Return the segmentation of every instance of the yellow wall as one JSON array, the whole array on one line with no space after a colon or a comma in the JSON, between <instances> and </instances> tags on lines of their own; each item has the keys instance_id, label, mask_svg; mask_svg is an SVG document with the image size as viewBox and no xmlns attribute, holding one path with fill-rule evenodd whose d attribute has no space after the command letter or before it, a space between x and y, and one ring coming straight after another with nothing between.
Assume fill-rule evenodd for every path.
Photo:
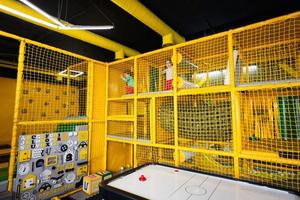
<instances>
[{"instance_id":1,"label":"yellow wall","mask_svg":"<svg viewBox=\"0 0 300 200\"><path fill-rule=\"evenodd\" d=\"M13 79L0 77L0 124L1 126L0 131L0 135L1 141L0 139L0 144L10 144L11 142L11 138L13 123L14 107L15 103L16 83L16 79Z\"/></svg>"}]
</instances>

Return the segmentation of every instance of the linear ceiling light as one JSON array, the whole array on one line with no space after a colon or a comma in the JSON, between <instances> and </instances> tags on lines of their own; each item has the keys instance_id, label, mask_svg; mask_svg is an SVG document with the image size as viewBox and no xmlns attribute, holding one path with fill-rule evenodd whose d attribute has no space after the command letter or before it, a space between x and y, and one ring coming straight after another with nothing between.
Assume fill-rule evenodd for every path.
<instances>
[{"instance_id":1,"label":"linear ceiling light","mask_svg":"<svg viewBox=\"0 0 300 200\"><path fill-rule=\"evenodd\" d=\"M89 26L73 25L69 25L67 26L61 26L57 27L60 29L67 30L79 30L83 29L83 30L85 29L88 30L86 29L91 30L107 30L112 29L115 27L111 25L95 26Z\"/></svg>"},{"instance_id":2,"label":"linear ceiling light","mask_svg":"<svg viewBox=\"0 0 300 200\"><path fill-rule=\"evenodd\" d=\"M19 0L26 5L39 13L49 19L53 22L60 26L66 26L58 20L58 19L50 15L38 7L33 4L27 0Z\"/></svg>"},{"instance_id":3,"label":"linear ceiling light","mask_svg":"<svg viewBox=\"0 0 300 200\"><path fill-rule=\"evenodd\" d=\"M58 28L58 26L53 24L37 18L30 15L26 15L28 14L23 13L11 8L0 4L0 10L4 10L14 14L22 17L37 23L53 28Z\"/></svg>"},{"instance_id":4,"label":"linear ceiling light","mask_svg":"<svg viewBox=\"0 0 300 200\"><path fill-rule=\"evenodd\" d=\"M66 25L64 24L58 19L50 15L27 0L19 0L26 5L39 13L53 22L53 23L48 22L43 20L21 12L9 7L0 4L0 9L7 11L16 15L21 16L21 17L40 24L53 28L57 29L68 30L107 30L112 29L115 27L112 25L94 26L74 25L70 24L66 22Z\"/></svg>"}]
</instances>

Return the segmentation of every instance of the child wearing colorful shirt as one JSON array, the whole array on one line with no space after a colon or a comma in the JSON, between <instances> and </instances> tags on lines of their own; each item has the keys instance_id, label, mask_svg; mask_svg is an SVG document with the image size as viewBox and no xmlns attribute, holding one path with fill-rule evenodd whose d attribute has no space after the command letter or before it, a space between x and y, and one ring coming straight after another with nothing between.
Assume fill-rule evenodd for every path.
<instances>
[{"instance_id":1,"label":"child wearing colorful shirt","mask_svg":"<svg viewBox=\"0 0 300 200\"><path fill-rule=\"evenodd\" d=\"M167 60L166 63L166 69L161 72L166 75L166 79L165 90L172 90L173 88L173 66L170 60Z\"/></svg>"},{"instance_id":2,"label":"child wearing colorful shirt","mask_svg":"<svg viewBox=\"0 0 300 200\"><path fill-rule=\"evenodd\" d=\"M122 76L121 74L121 79L126 82L126 90L127 94L133 94L134 92L134 80L130 73L131 72L124 72Z\"/></svg>"}]
</instances>

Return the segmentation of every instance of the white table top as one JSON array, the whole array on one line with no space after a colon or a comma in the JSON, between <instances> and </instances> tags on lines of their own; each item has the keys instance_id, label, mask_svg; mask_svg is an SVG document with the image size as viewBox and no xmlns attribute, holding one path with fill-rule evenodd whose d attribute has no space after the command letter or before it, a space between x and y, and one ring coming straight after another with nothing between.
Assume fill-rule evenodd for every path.
<instances>
[{"instance_id":1,"label":"white table top","mask_svg":"<svg viewBox=\"0 0 300 200\"><path fill-rule=\"evenodd\" d=\"M291 194L287 192L247 183L208 175L179 169L177 172L175 168L158 165L148 165L130 174L111 181L108 185L121 190L149 199L158 200L166 199L171 200L300 200L298 196ZM140 181L139 178L142 174L146 177L146 181Z\"/></svg>"}]
</instances>

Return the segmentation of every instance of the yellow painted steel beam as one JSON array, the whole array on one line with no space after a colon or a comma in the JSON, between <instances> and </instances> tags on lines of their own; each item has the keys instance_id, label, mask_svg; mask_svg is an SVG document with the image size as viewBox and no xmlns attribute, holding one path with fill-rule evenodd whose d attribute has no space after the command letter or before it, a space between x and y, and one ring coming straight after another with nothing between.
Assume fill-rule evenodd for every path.
<instances>
[{"instance_id":1,"label":"yellow painted steel beam","mask_svg":"<svg viewBox=\"0 0 300 200\"><path fill-rule=\"evenodd\" d=\"M180 43L185 42L185 39L159 18L147 8L137 0L112 0L113 4L114 3L133 16L153 30L162 36L164 41L166 45L172 42L172 40L176 43Z\"/></svg>"},{"instance_id":2,"label":"yellow painted steel beam","mask_svg":"<svg viewBox=\"0 0 300 200\"><path fill-rule=\"evenodd\" d=\"M17 145L18 134L17 130L18 124L17 125L19 114L19 109L22 84L23 68L24 67L25 43L26 42L22 41L21 40L19 49L18 66L17 82L16 89L16 95L14 113L13 129L11 143L11 152L9 164L8 184L8 191L12 193L13 185L13 178L15 166L17 152L17 148L18 144Z\"/></svg>"},{"instance_id":3,"label":"yellow painted steel beam","mask_svg":"<svg viewBox=\"0 0 300 200\"><path fill-rule=\"evenodd\" d=\"M138 72L137 60L135 57L134 62L134 94L134 134L134 141L137 141L137 114L138 110L137 109L138 105L137 96L137 77L136 79ZM137 145L135 142L133 145L133 166L136 167L137 167L138 163L137 158Z\"/></svg>"},{"instance_id":4,"label":"yellow painted steel beam","mask_svg":"<svg viewBox=\"0 0 300 200\"><path fill-rule=\"evenodd\" d=\"M172 58L174 59L173 64L173 98L174 120L174 137L175 147L174 158L175 166L179 166L179 153L178 148L179 144L178 139L179 132L178 131L178 110L178 106L177 101L178 103L177 90L177 70L178 56L175 46L173 49L173 53Z\"/></svg>"},{"instance_id":5,"label":"yellow painted steel beam","mask_svg":"<svg viewBox=\"0 0 300 200\"><path fill-rule=\"evenodd\" d=\"M61 123L65 124L72 123L88 123L88 120L86 119L80 119L78 120L52 120L36 121L23 121L17 122L17 125L34 125L51 124L56 124Z\"/></svg>"},{"instance_id":6,"label":"yellow painted steel beam","mask_svg":"<svg viewBox=\"0 0 300 200\"><path fill-rule=\"evenodd\" d=\"M88 65L88 91L87 100L87 104L88 122L88 143L89 141L88 150L88 174L90 174L91 170L91 161L92 141L93 123L92 124L93 114L93 104L94 102L92 100L94 97L93 80L94 64L93 62L89 62Z\"/></svg>"},{"instance_id":7,"label":"yellow painted steel beam","mask_svg":"<svg viewBox=\"0 0 300 200\"><path fill-rule=\"evenodd\" d=\"M232 31L228 31L228 54L230 73L230 77L231 97L231 101L232 123L232 127L233 133L232 131L233 140L234 160L234 177L238 179L239 177L240 179L239 164L239 151L238 144L240 139L240 135L238 129L237 131L237 126L238 120L236 115L239 111L236 102L239 101L237 94L234 89L235 87L235 68L233 50L233 38Z\"/></svg>"},{"instance_id":8,"label":"yellow painted steel beam","mask_svg":"<svg viewBox=\"0 0 300 200\"><path fill-rule=\"evenodd\" d=\"M16 11L30 16L46 22L51 23L51 21L37 12L15 0L1 0L0 6L0 11L6 14L19 18L23 20L34 24L51 30L68 36L100 47L111 51L118 52L123 51L125 55L130 56L138 55L140 53L139 52L133 49L118 43L89 31L83 30L64 30L56 28L54 27L56 26L51 27L44 24L39 23L39 22L28 19L10 11L1 6L3 6L7 7Z\"/></svg>"}]
</instances>

